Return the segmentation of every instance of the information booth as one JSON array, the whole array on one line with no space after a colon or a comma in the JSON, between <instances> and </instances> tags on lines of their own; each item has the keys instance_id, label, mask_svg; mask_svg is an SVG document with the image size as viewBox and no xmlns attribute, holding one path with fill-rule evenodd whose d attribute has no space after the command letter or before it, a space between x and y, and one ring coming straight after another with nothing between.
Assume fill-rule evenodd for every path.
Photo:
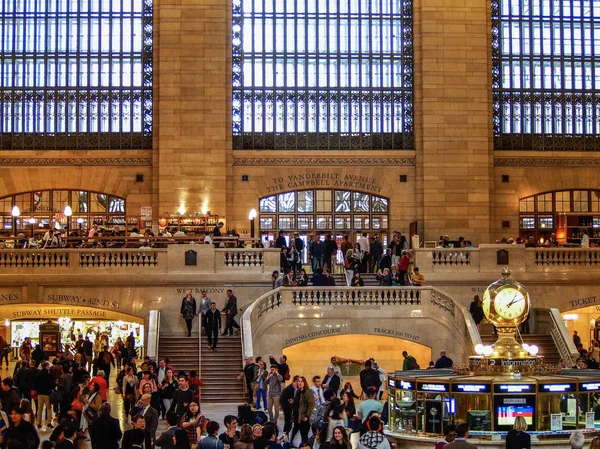
<instances>
[{"instance_id":1,"label":"information booth","mask_svg":"<svg viewBox=\"0 0 600 449\"><path fill-rule=\"evenodd\" d=\"M447 370L427 370L423 371L404 371L389 374L389 432L400 434L443 435L443 427L448 424L468 423L474 437L489 439L495 434L503 436L511 429L517 416L523 416L528 425L528 431L536 435L538 439L555 438L562 433L578 429L587 432L600 432L600 376L593 370L564 370L560 376L524 376L517 379L512 376L475 376L453 375Z\"/></svg>"}]
</instances>

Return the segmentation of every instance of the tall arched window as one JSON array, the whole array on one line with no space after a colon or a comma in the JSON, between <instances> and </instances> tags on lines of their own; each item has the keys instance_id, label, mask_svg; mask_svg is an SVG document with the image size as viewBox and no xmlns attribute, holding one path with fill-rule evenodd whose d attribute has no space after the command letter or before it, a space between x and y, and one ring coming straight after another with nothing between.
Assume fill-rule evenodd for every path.
<instances>
[{"instance_id":1,"label":"tall arched window","mask_svg":"<svg viewBox=\"0 0 600 449\"><path fill-rule=\"evenodd\" d=\"M281 1L263 0L233 0L232 44L233 48L233 146L239 149L413 149L413 28L411 0L324 0Z\"/></svg>"},{"instance_id":2,"label":"tall arched window","mask_svg":"<svg viewBox=\"0 0 600 449\"><path fill-rule=\"evenodd\" d=\"M5 0L0 3L0 149L105 149L152 148L152 35L153 11L152 0Z\"/></svg>"},{"instance_id":3,"label":"tall arched window","mask_svg":"<svg viewBox=\"0 0 600 449\"><path fill-rule=\"evenodd\" d=\"M0 198L0 222L2 226L0 232L11 235L20 232L45 232L50 228L67 228L67 220L69 220L70 229L87 229L95 224L111 229L118 225L123 230L127 224L126 207L126 199L105 193L79 190L40 190L38 191L27 192ZM64 214L67 205L71 208L72 214L69 218ZM16 205L20 214L16 218L12 214ZM137 219L133 218L131 224L137 224Z\"/></svg>"},{"instance_id":4,"label":"tall arched window","mask_svg":"<svg viewBox=\"0 0 600 449\"><path fill-rule=\"evenodd\" d=\"M492 56L494 149L499 150L523 150L600 151L600 31L600 2L588 0L559 1L541 0L492 0Z\"/></svg>"}]
</instances>

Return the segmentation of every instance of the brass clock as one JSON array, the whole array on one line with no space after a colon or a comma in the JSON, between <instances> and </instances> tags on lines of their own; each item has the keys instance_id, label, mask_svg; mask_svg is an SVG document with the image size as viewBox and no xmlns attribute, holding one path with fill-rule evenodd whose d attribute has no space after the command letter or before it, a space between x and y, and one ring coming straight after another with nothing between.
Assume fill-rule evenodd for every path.
<instances>
[{"instance_id":1,"label":"brass clock","mask_svg":"<svg viewBox=\"0 0 600 449\"><path fill-rule=\"evenodd\" d=\"M510 278L510 272L507 267L504 267L501 279L489 285L483 296L483 310L486 317L489 321L497 327L516 327L524 321L525 321L529 313L530 301L528 293L524 286L516 281Z\"/></svg>"}]
</instances>

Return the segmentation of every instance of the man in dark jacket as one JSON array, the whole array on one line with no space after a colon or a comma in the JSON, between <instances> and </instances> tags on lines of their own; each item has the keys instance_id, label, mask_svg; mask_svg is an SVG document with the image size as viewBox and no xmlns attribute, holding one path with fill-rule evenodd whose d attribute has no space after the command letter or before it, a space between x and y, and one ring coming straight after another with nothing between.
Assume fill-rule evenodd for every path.
<instances>
[{"instance_id":1,"label":"man in dark jacket","mask_svg":"<svg viewBox=\"0 0 600 449\"><path fill-rule=\"evenodd\" d=\"M92 449L119 449L119 443L123 434L119 425L119 420L109 415L111 410L109 402L105 402L100 410L100 416L90 424L90 437L92 441Z\"/></svg>"},{"instance_id":2,"label":"man in dark jacket","mask_svg":"<svg viewBox=\"0 0 600 449\"><path fill-rule=\"evenodd\" d=\"M38 400L37 417L38 429L42 424L42 415L45 404L46 407L46 419L49 427L51 428L52 414L52 407L50 401L50 395L55 385L54 376L49 371L50 363L46 361L41 364L41 369L36 376L34 382L34 388L37 392Z\"/></svg>"},{"instance_id":3,"label":"man in dark jacket","mask_svg":"<svg viewBox=\"0 0 600 449\"><path fill-rule=\"evenodd\" d=\"M292 383L283 389L280 398L280 404L283 411L284 417L284 425L283 432L288 435L291 432L293 423L293 405L299 376L295 375Z\"/></svg>"},{"instance_id":4,"label":"man in dark jacket","mask_svg":"<svg viewBox=\"0 0 600 449\"><path fill-rule=\"evenodd\" d=\"M177 425L179 421L177 414L173 412L167 412L166 416L166 420L169 427L158 437L156 441L156 445L163 449L174 449L173 437L177 429Z\"/></svg>"},{"instance_id":5,"label":"man in dark jacket","mask_svg":"<svg viewBox=\"0 0 600 449\"><path fill-rule=\"evenodd\" d=\"M333 367L329 367L327 370L327 374L324 378L322 384L322 388L325 390L329 389L333 391L337 395L341 385L341 380L339 376L335 372Z\"/></svg>"},{"instance_id":6,"label":"man in dark jacket","mask_svg":"<svg viewBox=\"0 0 600 449\"><path fill-rule=\"evenodd\" d=\"M258 365L254 361L253 357L249 356L250 357L246 357L246 364L243 370L246 383L247 393L249 404L253 404L253 396L252 383L254 379L255 375L258 370Z\"/></svg>"},{"instance_id":7,"label":"man in dark jacket","mask_svg":"<svg viewBox=\"0 0 600 449\"><path fill-rule=\"evenodd\" d=\"M369 264L369 272L374 272L374 269L378 264L384 252L382 244L377 235L373 237L369 237L370 241L370 250L372 257Z\"/></svg>"},{"instance_id":8,"label":"man in dark jacket","mask_svg":"<svg viewBox=\"0 0 600 449\"><path fill-rule=\"evenodd\" d=\"M187 409L190 402L194 401L194 394L189 388L187 377L184 373L180 373L178 377L178 381L179 387L173 394L172 402L170 410L174 412L177 415L178 423L181 418Z\"/></svg>"},{"instance_id":9,"label":"man in dark jacket","mask_svg":"<svg viewBox=\"0 0 600 449\"><path fill-rule=\"evenodd\" d=\"M284 236L284 232L283 231L279 231L278 236L275 242L275 247L278 248L288 247L286 240Z\"/></svg>"},{"instance_id":10,"label":"man in dark jacket","mask_svg":"<svg viewBox=\"0 0 600 449\"><path fill-rule=\"evenodd\" d=\"M366 393L369 387L375 387L377 392L381 385L380 377L378 371L372 368L372 360L368 359L364 364L365 368L360 373L360 382L362 390Z\"/></svg>"},{"instance_id":11,"label":"man in dark jacket","mask_svg":"<svg viewBox=\"0 0 600 449\"><path fill-rule=\"evenodd\" d=\"M18 393L13 387L13 380L10 378L6 378L2 380L0 391L0 401L2 404L2 409L8 412L14 408L19 406L20 402L20 398Z\"/></svg>"},{"instance_id":12,"label":"man in dark jacket","mask_svg":"<svg viewBox=\"0 0 600 449\"><path fill-rule=\"evenodd\" d=\"M323 273L323 268L317 268L317 269L315 273L312 278L312 285L315 286L328 286L329 284L328 279Z\"/></svg>"},{"instance_id":13,"label":"man in dark jacket","mask_svg":"<svg viewBox=\"0 0 600 449\"><path fill-rule=\"evenodd\" d=\"M446 352L447 351L441 351L440 354L440 358L437 359L434 368L452 368L453 362L451 358L447 357Z\"/></svg>"},{"instance_id":14,"label":"man in dark jacket","mask_svg":"<svg viewBox=\"0 0 600 449\"><path fill-rule=\"evenodd\" d=\"M216 303L211 301L210 309L202 317L206 331L208 341L208 345L209 349L216 350L216 346L218 341L219 331L221 324L221 318L220 311L216 307Z\"/></svg>"},{"instance_id":15,"label":"man in dark jacket","mask_svg":"<svg viewBox=\"0 0 600 449\"><path fill-rule=\"evenodd\" d=\"M327 265L327 267L331 272L332 266L332 257L336 257L338 247L337 242L333 239L331 234L327 234L325 242L324 257L324 265Z\"/></svg>"},{"instance_id":16,"label":"man in dark jacket","mask_svg":"<svg viewBox=\"0 0 600 449\"><path fill-rule=\"evenodd\" d=\"M227 292L228 300L226 305L222 312L226 314L226 325L224 330L222 334L224 337L228 332L230 336L233 335L233 330L234 326L237 329L236 332L239 332L240 327L234 318L237 313L237 298L233 294L232 290L228 288Z\"/></svg>"},{"instance_id":17,"label":"man in dark jacket","mask_svg":"<svg viewBox=\"0 0 600 449\"><path fill-rule=\"evenodd\" d=\"M122 437L122 431L121 431L118 419L114 418L110 415L111 411L111 403L105 402L102 406L99 417L92 422L89 427L89 431L92 449L119 449L119 443Z\"/></svg>"},{"instance_id":18,"label":"man in dark jacket","mask_svg":"<svg viewBox=\"0 0 600 449\"><path fill-rule=\"evenodd\" d=\"M151 394L144 394L136 404L131 413L131 416L139 415L143 417L145 421L145 449L153 449L154 447L156 437L156 433L158 425L159 412L150 405L151 399Z\"/></svg>"},{"instance_id":19,"label":"man in dark jacket","mask_svg":"<svg viewBox=\"0 0 600 449\"><path fill-rule=\"evenodd\" d=\"M287 363L287 358L285 355L281 355L278 363L272 355L269 355L269 360L271 365L276 365L278 369L278 374L281 375L284 380L285 380L286 376L289 376L289 365Z\"/></svg>"},{"instance_id":20,"label":"man in dark jacket","mask_svg":"<svg viewBox=\"0 0 600 449\"><path fill-rule=\"evenodd\" d=\"M35 378L39 370L36 367L36 362L32 360L29 362L29 366L26 365L20 368L14 380L16 382L20 392L23 396L29 400L31 400L31 391L33 390Z\"/></svg>"}]
</instances>

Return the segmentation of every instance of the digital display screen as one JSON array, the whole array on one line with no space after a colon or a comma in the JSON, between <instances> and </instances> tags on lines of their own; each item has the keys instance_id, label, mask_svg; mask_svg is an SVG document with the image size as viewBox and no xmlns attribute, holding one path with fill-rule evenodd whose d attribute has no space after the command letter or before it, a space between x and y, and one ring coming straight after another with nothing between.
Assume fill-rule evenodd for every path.
<instances>
[{"instance_id":1,"label":"digital display screen","mask_svg":"<svg viewBox=\"0 0 600 449\"><path fill-rule=\"evenodd\" d=\"M432 383L422 382L424 383L418 383L417 386L419 391L432 392L448 392L448 384Z\"/></svg>"},{"instance_id":2,"label":"digital display screen","mask_svg":"<svg viewBox=\"0 0 600 449\"><path fill-rule=\"evenodd\" d=\"M413 382L401 380L396 382L396 388L400 388L404 390L410 390L414 389L414 384Z\"/></svg>"},{"instance_id":3,"label":"digital display screen","mask_svg":"<svg viewBox=\"0 0 600 449\"><path fill-rule=\"evenodd\" d=\"M543 384L539 385L539 392L546 393L568 392L572 392L576 390L575 384L571 383L566 383L562 384Z\"/></svg>"},{"instance_id":4,"label":"digital display screen","mask_svg":"<svg viewBox=\"0 0 600 449\"><path fill-rule=\"evenodd\" d=\"M498 406L496 412L498 425L503 426L513 426L516 416L522 416L525 420L528 425L533 425L533 419L534 407L528 405L518 406L514 406Z\"/></svg>"},{"instance_id":5,"label":"digital display screen","mask_svg":"<svg viewBox=\"0 0 600 449\"><path fill-rule=\"evenodd\" d=\"M456 414L456 399L452 398L448 398L444 399L444 403L445 402L448 414Z\"/></svg>"},{"instance_id":6,"label":"digital display screen","mask_svg":"<svg viewBox=\"0 0 600 449\"><path fill-rule=\"evenodd\" d=\"M580 391L596 391L600 390L600 383L596 382L597 383L581 383L580 386Z\"/></svg>"},{"instance_id":7,"label":"digital display screen","mask_svg":"<svg viewBox=\"0 0 600 449\"><path fill-rule=\"evenodd\" d=\"M452 384L452 392L465 393L486 393L490 392L490 386L486 384Z\"/></svg>"},{"instance_id":8,"label":"digital display screen","mask_svg":"<svg viewBox=\"0 0 600 449\"><path fill-rule=\"evenodd\" d=\"M493 386L496 393L522 393L535 392L534 387L536 386L533 384L497 384Z\"/></svg>"}]
</instances>

